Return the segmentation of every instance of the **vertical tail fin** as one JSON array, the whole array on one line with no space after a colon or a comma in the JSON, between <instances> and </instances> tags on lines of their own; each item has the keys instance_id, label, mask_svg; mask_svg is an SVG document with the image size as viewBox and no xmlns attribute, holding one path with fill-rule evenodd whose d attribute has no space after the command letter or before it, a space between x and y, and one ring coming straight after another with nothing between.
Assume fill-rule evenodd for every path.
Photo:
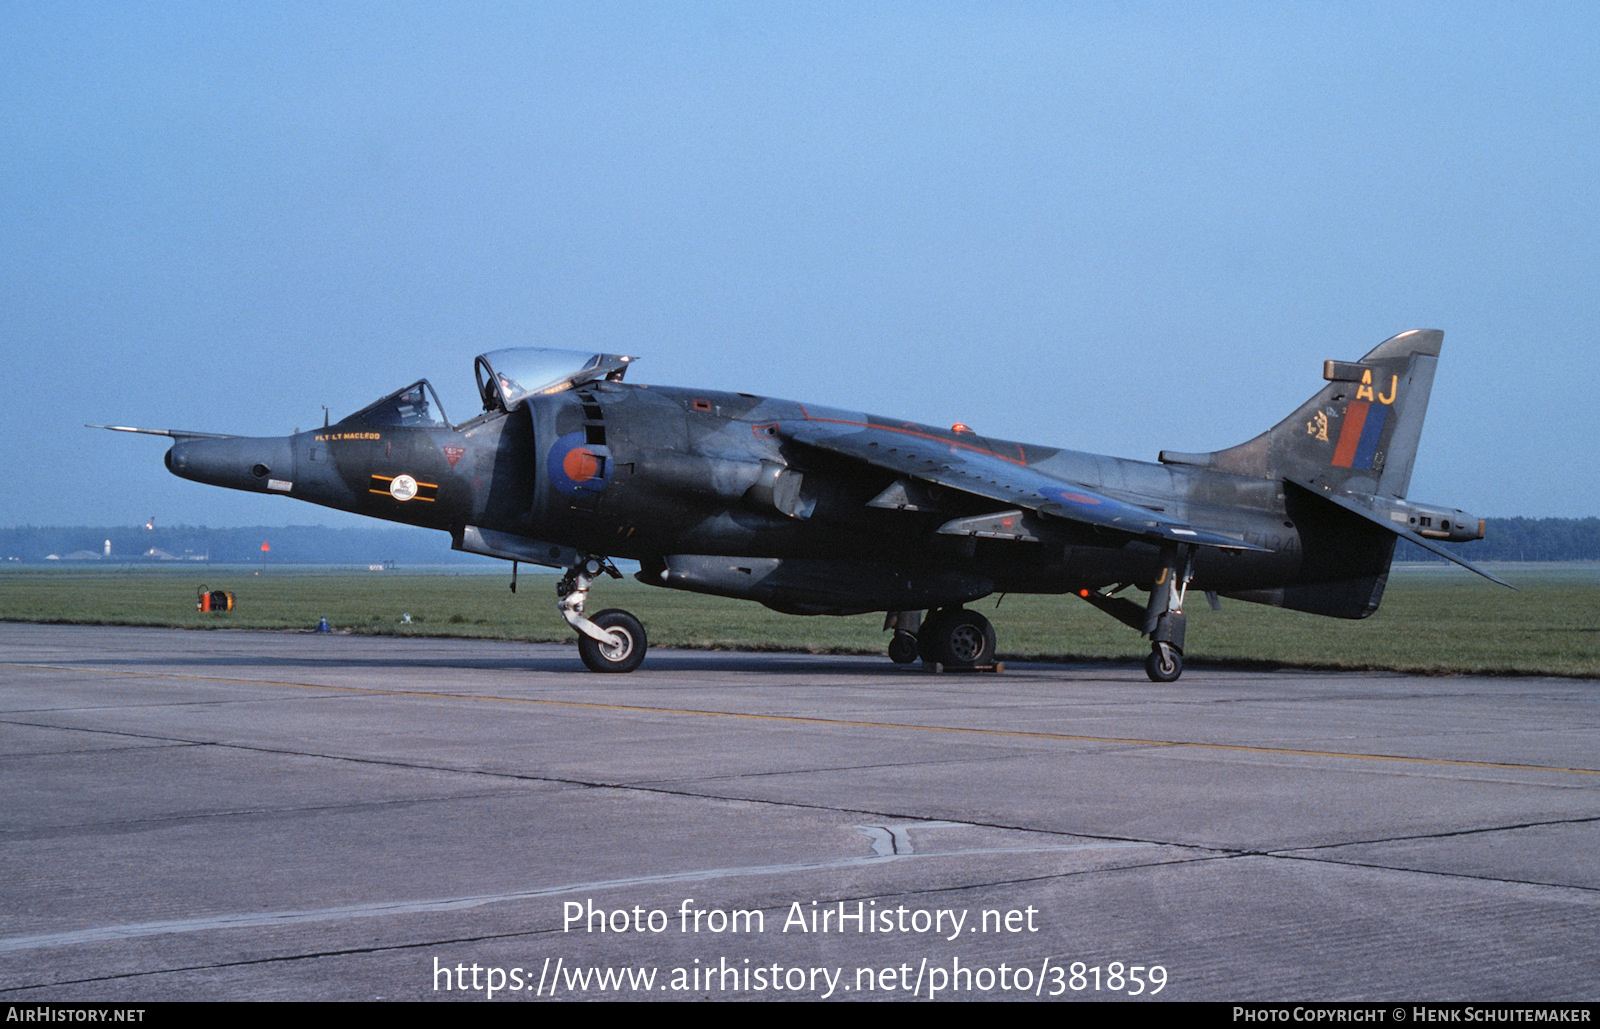
<instances>
[{"instance_id":1,"label":"vertical tail fin","mask_svg":"<svg viewBox=\"0 0 1600 1029\"><path fill-rule=\"evenodd\" d=\"M1408 488L1443 336L1439 330L1414 330L1389 338L1357 362L1325 361L1323 370L1327 384L1286 419L1248 442L1223 450L1198 455L1163 451L1160 456L1162 463L1192 465L1228 473L1275 479L1288 477L1338 491L1405 497Z\"/></svg>"}]
</instances>

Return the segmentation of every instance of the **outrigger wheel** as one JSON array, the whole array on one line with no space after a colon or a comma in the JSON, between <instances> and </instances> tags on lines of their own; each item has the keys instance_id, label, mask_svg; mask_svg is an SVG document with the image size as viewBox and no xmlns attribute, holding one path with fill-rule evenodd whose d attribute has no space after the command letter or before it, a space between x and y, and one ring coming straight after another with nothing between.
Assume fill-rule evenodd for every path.
<instances>
[{"instance_id":1,"label":"outrigger wheel","mask_svg":"<svg viewBox=\"0 0 1600 1029\"><path fill-rule=\"evenodd\" d=\"M919 655L925 660L956 668L969 668L992 664L996 647L996 633L989 620L977 612L961 608L946 608L933 611L924 622L917 638Z\"/></svg>"},{"instance_id":2,"label":"outrigger wheel","mask_svg":"<svg viewBox=\"0 0 1600 1029\"><path fill-rule=\"evenodd\" d=\"M1182 652L1168 643L1153 643L1150 655L1145 659L1145 668L1147 675L1152 681L1160 683L1169 683L1177 680L1181 675L1183 668Z\"/></svg>"},{"instance_id":3,"label":"outrigger wheel","mask_svg":"<svg viewBox=\"0 0 1600 1029\"><path fill-rule=\"evenodd\" d=\"M910 664L917 660L919 653L917 636L908 632L896 631L888 646L888 655L895 664Z\"/></svg>"},{"instance_id":4,"label":"outrigger wheel","mask_svg":"<svg viewBox=\"0 0 1600 1029\"><path fill-rule=\"evenodd\" d=\"M619 609L606 609L596 614L590 621L606 631L617 641L608 645L581 634L578 640L581 659L591 671L605 673L628 673L639 667L645 656L647 648L647 637L641 622L627 611Z\"/></svg>"}]
</instances>

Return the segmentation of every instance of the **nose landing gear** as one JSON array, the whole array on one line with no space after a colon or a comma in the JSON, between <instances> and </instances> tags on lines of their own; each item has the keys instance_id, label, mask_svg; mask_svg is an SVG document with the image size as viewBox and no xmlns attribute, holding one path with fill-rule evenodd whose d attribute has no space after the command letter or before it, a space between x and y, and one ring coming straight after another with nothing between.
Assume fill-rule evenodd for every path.
<instances>
[{"instance_id":1,"label":"nose landing gear","mask_svg":"<svg viewBox=\"0 0 1600 1029\"><path fill-rule=\"evenodd\" d=\"M586 635L579 638L580 657L590 671L622 673L634 671L642 662L647 648L646 634L641 622L627 611L619 609L607 609L595 614L592 623L608 632L615 642L602 643Z\"/></svg>"},{"instance_id":2,"label":"nose landing gear","mask_svg":"<svg viewBox=\"0 0 1600 1029\"><path fill-rule=\"evenodd\" d=\"M622 575L607 558L581 554L578 563L569 569L557 585L558 609L564 618L579 634L579 655L588 669L595 672L624 673L633 671L643 662L647 648L647 637L641 622L628 612L620 609L607 609L597 613L592 620L584 616L584 609L588 592L595 578L604 573L618 579Z\"/></svg>"}]
</instances>

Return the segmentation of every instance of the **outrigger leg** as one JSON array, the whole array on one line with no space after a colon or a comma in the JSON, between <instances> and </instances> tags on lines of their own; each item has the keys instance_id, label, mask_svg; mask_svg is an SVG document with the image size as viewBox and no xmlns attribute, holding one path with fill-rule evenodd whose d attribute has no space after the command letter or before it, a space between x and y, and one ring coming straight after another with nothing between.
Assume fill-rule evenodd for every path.
<instances>
[{"instance_id":1,"label":"outrigger leg","mask_svg":"<svg viewBox=\"0 0 1600 1029\"><path fill-rule=\"evenodd\" d=\"M1186 621L1183 607L1188 587L1192 578L1193 548L1183 543L1162 547L1162 567L1152 588L1145 614L1143 632L1151 641L1151 652L1145 662L1146 673L1152 681L1165 683L1177 680L1182 674Z\"/></svg>"},{"instance_id":2,"label":"outrigger leg","mask_svg":"<svg viewBox=\"0 0 1600 1029\"><path fill-rule=\"evenodd\" d=\"M643 626L633 615L621 609L608 609L598 612L591 620L584 612L588 592L594 580L603 573L619 579L622 575L606 557L580 554L578 562L569 569L557 585L558 609L564 618L579 634L580 656L589 670L599 672L630 672L637 668L645 656L648 643Z\"/></svg>"},{"instance_id":3,"label":"outrigger leg","mask_svg":"<svg viewBox=\"0 0 1600 1029\"><path fill-rule=\"evenodd\" d=\"M918 634L922 625L922 613L919 609L912 611L887 611L883 629L894 629L894 634L888 646L888 655L896 664L910 664L918 659Z\"/></svg>"}]
</instances>

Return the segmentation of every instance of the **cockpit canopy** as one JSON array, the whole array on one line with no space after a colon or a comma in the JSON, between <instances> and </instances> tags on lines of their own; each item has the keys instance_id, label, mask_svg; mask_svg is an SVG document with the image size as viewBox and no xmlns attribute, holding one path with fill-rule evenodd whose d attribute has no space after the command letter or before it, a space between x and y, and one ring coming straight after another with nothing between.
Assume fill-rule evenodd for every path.
<instances>
[{"instance_id":1,"label":"cockpit canopy","mask_svg":"<svg viewBox=\"0 0 1600 1029\"><path fill-rule=\"evenodd\" d=\"M449 423L430 383L425 378L387 396L355 413L350 417L371 426L438 428L450 428Z\"/></svg>"},{"instance_id":2,"label":"cockpit canopy","mask_svg":"<svg viewBox=\"0 0 1600 1029\"><path fill-rule=\"evenodd\" d=\"M599 379L620 382L632 357L628 356L544 348L508 348L487 353L476 358L475 372L485 411L510 410L530 396L557 393Z\"/></svg>"},{"instance_id":3,"label":"cockpit canopy","mask_svg":"<svg viewBox=\"0 0 1600 1029\"><path fill-rule=\"evenodd\" d=\"M510 410L530 396L556 393L599 379L620 381L633 357L544 348L509 348L483 354L476 359L477 384L486 411ZM452 428L431 384L423 378L356 412L348 418L376 427Z\"/></svg>"}]
</instances>

